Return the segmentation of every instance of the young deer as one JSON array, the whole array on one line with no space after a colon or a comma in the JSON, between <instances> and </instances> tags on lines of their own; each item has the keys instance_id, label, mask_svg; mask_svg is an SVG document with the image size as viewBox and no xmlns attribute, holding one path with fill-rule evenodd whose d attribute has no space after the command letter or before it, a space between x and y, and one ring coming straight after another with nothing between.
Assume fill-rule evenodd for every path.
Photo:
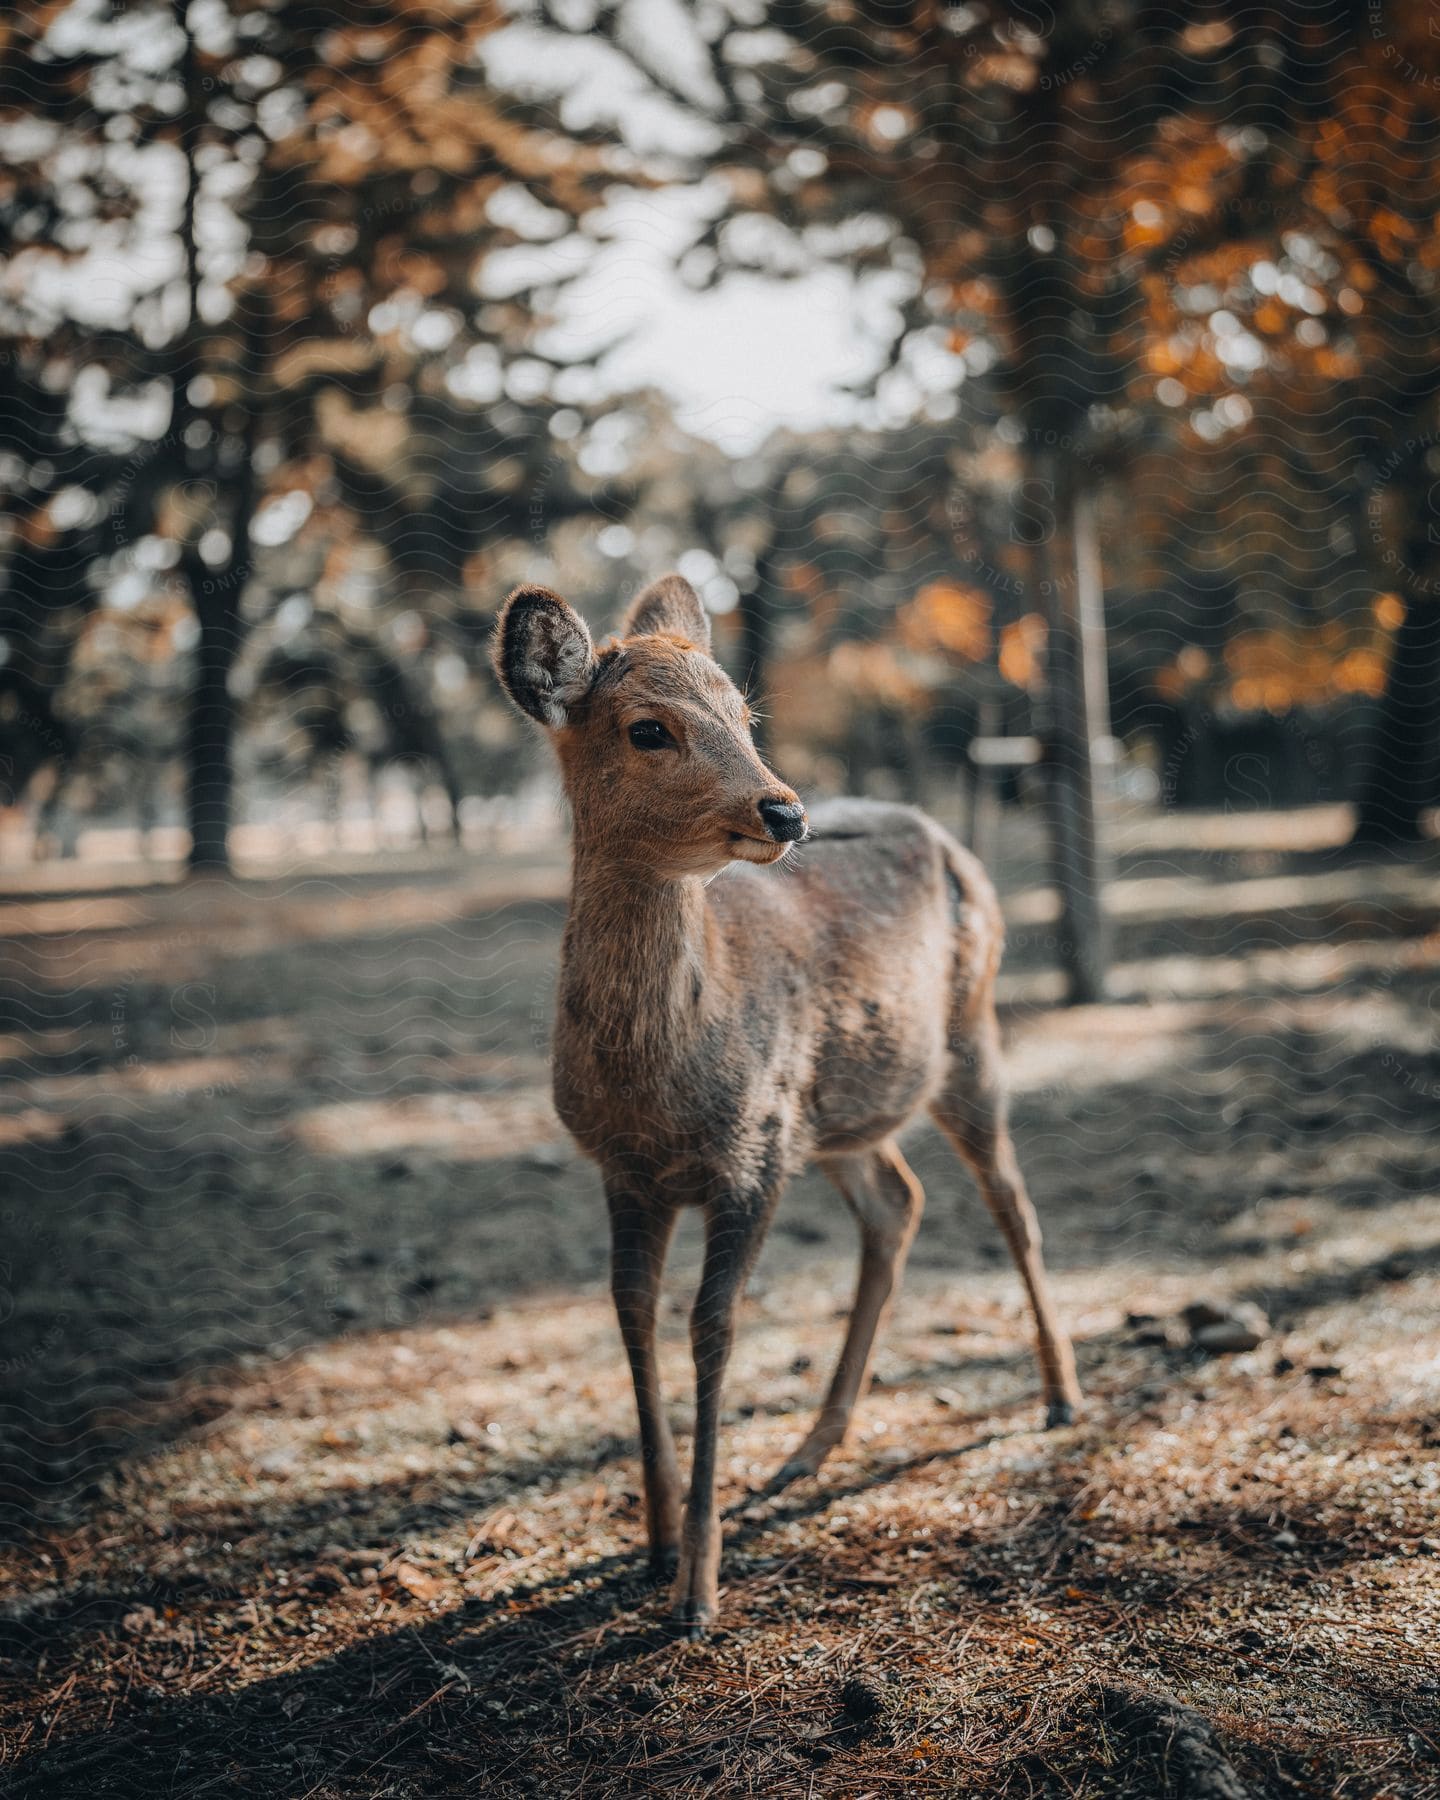
<instances>
[{"instance_id":1,"label":"young deer","mask_svg":"<svg viewBox=\"0 0 1440 1800\"><path fill-rule=\"evenodd\" d=\"M924 1199L895 1138L925 1107L971 1167L1017 1263L1034 1313L1048 1424L1068 1423L1080 1398L1071 1350L1050 1299L1037 1226L1007 1131L993 997L1003 932L996 897L980 865L922 812L852 799L819 806L809 823L795 793L765 768L751 740L746 702L710 655L708 617L689 583L674 574L654 582L629 607L619 640L595 651L585 624L557 594L529 585L510 594L497 623L494 666L512 701L551 733L573 817L573 895L563 943L553 1085L560 1118L602 1170L612 1225L612 1290L636 1392L652 1561L661 1569L679 1552L673 1614L698 1637L716 1613L720 1541L715 1492L721 1390L741 1289L787 1178L816 1159L856 1214L862 1243L859 1281L840 1359L816 1422L770 1488L813 1473L842 1438L867 1379L875 1334L895 1290ZM704 1208L706 1255L691 1322L697 1391L692 1472L686 1501L657 1371L656 1312L662 1265L680 1206Z\"/></svg>"}]
</instances>

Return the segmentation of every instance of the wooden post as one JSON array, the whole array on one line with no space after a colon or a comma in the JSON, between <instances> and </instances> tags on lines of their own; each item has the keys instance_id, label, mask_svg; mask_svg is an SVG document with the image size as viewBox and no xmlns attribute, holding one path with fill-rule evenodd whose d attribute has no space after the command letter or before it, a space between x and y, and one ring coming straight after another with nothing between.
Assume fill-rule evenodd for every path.
<instances>
[{"instance_id":1,"label":"wooden post","mask_svg":"<svg viewBox=\"0 0 1440 1800\"><path fill-rule=\"evenodd\" d=\"M1110 721L1108 656L1104 610L1103 568L1099 540L1096 497L1093 487L1081 486L1075 494L1073 506L1077 612L1084 685L1092 745L1104 747L1099 753L1107 764L1114 758Z\"/></svg>"},{"instance_id":2,"label":"wooden post","mask_svg":"<svg viewBox=\"0 0 1440 1800\"><path fill-rule=\"evenodd\" d=\"M1043 587L1047 611L1048 758L1053 876L1061 905L1056 954L1067 979L1070 1004L1095 1003L1105 998L1109 954L1108 929L1102 904L1105 873L1099 817L1095 751L1098 732L1108 733L1103 606L1093 495L1072 484L1057 457L1048 459L1055 517Z\"/></svg>"}]
</instances>

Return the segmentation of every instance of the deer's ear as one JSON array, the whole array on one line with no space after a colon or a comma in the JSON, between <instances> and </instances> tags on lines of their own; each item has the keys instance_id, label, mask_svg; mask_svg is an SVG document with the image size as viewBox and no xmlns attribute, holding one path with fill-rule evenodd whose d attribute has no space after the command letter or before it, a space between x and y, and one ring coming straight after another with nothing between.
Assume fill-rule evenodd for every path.
<instances>
[{"instance_id":1,"label":"deer's ear","mask_svg":"<svg viewBox=\"0 0 1440 1800\"><path fill-rule=\"evenodd\" d=\"M668 633L682 637L708 653L711 645L709 616L691 584L681 575L672 573L660 577L644 589L627 610L621 629L622 638L655 633Z\"/></svg>"},{"instance_id":2,"label":"deer's ear","mask_svg":"<svg viewBox=\"0 0 1440 1800\"><path fill-rule=\"evenodd\" d=\"M546 727L559 728L568 724L570 713L588 691L597 661L586 623L559 596L540 586L521 586L507 598L498 617L492 648L492 664L502 686L519 710Z\"/></svg>"}]
</instances>

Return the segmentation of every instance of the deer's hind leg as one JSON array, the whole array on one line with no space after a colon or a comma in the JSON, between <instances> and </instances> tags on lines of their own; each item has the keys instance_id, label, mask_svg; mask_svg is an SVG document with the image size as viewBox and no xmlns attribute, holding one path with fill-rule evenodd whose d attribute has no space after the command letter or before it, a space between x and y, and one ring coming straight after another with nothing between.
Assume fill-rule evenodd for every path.
<instances>
[{"instance_id":1,"label":"deer's hind leg","mask_svg":"<svg viewBox=\"0 0 1440 1800\"><path fill-rule=\"evenodd\" d=\"M932 1116L974 1173L984 1201L1001 1230L1026 1289L1035 1322L1037 1347L1048 1428L1072 1422L1081 1400L1070 1341L1058 1319L1042 1255L1040 1227L1018 1164L1008 1126L1007 1101L999 1059L998 1031L991 1001L984 1001L978 1022L955 1054L944 1086L931 1107Z\"/></svg>"},{"instance_id":2,"label":"deer's hind leg","mask_svg":"<svg viewBox=\"0 0 1440 1800\"><path fill-rule=\"evenodd\" d=\"M899 1283L924 1204L923 1190L893 1141L854 1155L826 1159L823 1167L854 1212L861 1236L861 1265L845 1339L825 1400L806 1438L769 1484L774 1493L796 1480L816 1473L828 1454L844 1440L855 1406L867 1386L875 1337Z\"/></svg>"}]
</instances>

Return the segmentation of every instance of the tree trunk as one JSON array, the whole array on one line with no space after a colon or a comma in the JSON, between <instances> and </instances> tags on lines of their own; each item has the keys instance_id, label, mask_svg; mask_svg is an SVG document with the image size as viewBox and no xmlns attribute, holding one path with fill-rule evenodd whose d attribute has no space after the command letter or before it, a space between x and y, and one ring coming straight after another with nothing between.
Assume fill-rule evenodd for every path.
<instances>
[{"instance_id":1,"label":"tree trunk","mask_svg":"<svg viewBox=\"0 0 1440 1800\"><path fill-rule=\"evenodd\" d=\"M742 592L737 607L739 628L738 665L738 685L757 712L757 720L753 732L757 745L762 745L765 737L764 707L766 702L769 667L772 650L770 564L768 556L762 556L758 561L753 579Z\"/></svg>"},{"instance_id":2,"label":"tree trunk","mask_svg":"<svg viewBox=\"0 0 1440 1800\"><path fill-rule=\"evenodd\" d=\"M1053 525L1043 547L1048 638L1047 657L1048 757L1053 877L1061 904L1056 954L1067 979L1069 1004L1089 1004L1105 998L1110 933L1103 910L1104 864L1096 788L1094 707L1102 703L1105 679L1102 598L1098 591L1098 557L1088 539L1094 526L1090 495L1076 491L1058 456L1042 458L1043 479L1054 507Z\"/></svg>"},{"instance_id":3,"label":"tree trunk","mask_svg":"<svg viewBox=\"0 0 1440 1800\"><path fill-rule=\"evenodd\" d=\"M232 810L234 706L228 682L239 642L238 599L241 573L232 568L217 576L195 557L186 557L185 568L199 630L194 687L191 694L187 740L187 806L191 837L189 868L196 872L227 872L229 867L228 838Z\"/></svg>"},{"instance_id":4,"label":"tree trunk","mask_svg":"<svg viewBox=\"0 0 1440 1800\"><path fill-rule=\"evenodd\" d=\"M1440 802L1440 633L1440 603L1430 599L1408 601L1405 618L1395 636L1387 680L1372 741L1369 762L1358 797L1354 843L1370 845L1397 845L1421 838L1420 814Z\"/></svg>"},{"instance_id":5,"label":"tree trunk","mask_svg":"<svg viewBox=\"0 0 1440 1800\"><path fill-rule=\"evenodd\" d=\"M969 847L982 864L988 865L994 858L1000 818L1000 775L992 766L978 763L967 754L964 779L968 795L966 838ZM998 699L985 699L978 706L975 736L986 739L1000 736L1003 724L1002 707Z\"/></svg>"},{"instance_id":6,"label":"tree trunk","mask_svg":"<svg viewBox=\"0 0 1440 1800\"><path fill-rule=\"evenodd\" d=\"M228 837L233 784L232 765L233 709L228 683L236 644L236 585L227 579L231 569L209 569L192 541L182 549L181 562L199 632L186 736L187 813L192 841L187 864L193 872L228 872ZM200 362L199 274L195 219L198 185L197 153L205 114L205 100L199 84L194 42L188 26L188 0L172 0L173 19L184 39L179 72L187 103L181 120L180 145L186 168L186 185L179 229L190 308L185 331L176 344L171 370L172 405L170 435L182 467L195 474L216 475L213 438L205 448L206 469L194 468L200 447L191 443L192 429L201 421L189 393Z\"/></svg>"},{"instance_id":7,"label":"tree trunk","mask_svg":"<svg viewBox=\"0 0 1440 1800\"><path fill-rule=\"evenodd\" d=\"M1082 485L1074 495L1073 507L1077 626L1081 640L1082 672L1092 746L1103 746L1107 761L1111 753L1111 736L1108 649L1104 610L1103 567L1099 540L1097 498L1093 485Z\"/></svg>"},{"instance_id":8,"label":"tree trunk","mask_svg":"<svg viewBox=\"0 0 1440 1800\"><path fill-rule=\"evenodd\" d=\"M232 812L235 706L228 680L244 634L240 603L250 573L252 520L256 501L254 462L270 317L265 295L257 289L244 294L244 346L243 389L246 412L233 469L225 469L216 458L216 483L233 501L228 521L230 549L222 567L208 568L193 546L182 557L199 631L195 686L191 698L188 735L188 811L191 834L190 869L197 872L223 872L229 869L228 838Z\"/></svg>"}]
</instances>

